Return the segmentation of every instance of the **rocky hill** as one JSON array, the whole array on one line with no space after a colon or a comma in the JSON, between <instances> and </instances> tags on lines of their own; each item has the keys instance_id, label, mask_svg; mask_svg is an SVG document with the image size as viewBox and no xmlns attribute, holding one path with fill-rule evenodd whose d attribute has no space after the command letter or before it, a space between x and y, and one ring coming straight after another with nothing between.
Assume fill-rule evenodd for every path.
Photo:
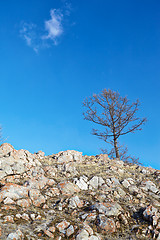
<instances>
[{"instance_id":1,"label":"rocky hill","mask_svg":"<svg viewBox=\"0 0 160 240\"><path fill-rule=\"evenodd\" d=\"M130 165L115 159L110 160L107 155L89 156L82 156L82 153L71 150L62 152L48 156L45 156L43 152L32 154L26 150L16 150L9 144L5 143L0 146L0 239L5 240L21 240L54 239L58 240L69 239L75 240L132 239L160 239L160 171L150 168L134 165Z\"/></svg>"}]
</instances>

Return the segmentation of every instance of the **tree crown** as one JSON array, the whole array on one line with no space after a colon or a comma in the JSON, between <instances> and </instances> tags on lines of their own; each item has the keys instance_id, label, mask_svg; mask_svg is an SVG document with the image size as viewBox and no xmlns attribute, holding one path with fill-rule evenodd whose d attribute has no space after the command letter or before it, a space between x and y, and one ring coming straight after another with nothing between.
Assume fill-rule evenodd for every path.
<instances>
[{"instance_id":1,"label":"tree crown","mask_svg":"<svg viewBox=\"0 0 160 240\"><path fill-rule=\"evenodd\" d=\"M93 94L93 96L85 99L83 106L87 109L83 114L85 119L97 124L103 126L104 132L97 129L92 129L92 134L97 136L102 139L106 142L113 144L116 151L118 149L117 140L120 136L142 129L142 125L146 122L146 118L138 118L137 114L140 105L139 100L137 100L131 104L127 97L121 97L119 93L108 89L109 90L104 89L100 94ZM117 153L116 155L118 155L118 151Z\"/></svg>"}]
</instances>

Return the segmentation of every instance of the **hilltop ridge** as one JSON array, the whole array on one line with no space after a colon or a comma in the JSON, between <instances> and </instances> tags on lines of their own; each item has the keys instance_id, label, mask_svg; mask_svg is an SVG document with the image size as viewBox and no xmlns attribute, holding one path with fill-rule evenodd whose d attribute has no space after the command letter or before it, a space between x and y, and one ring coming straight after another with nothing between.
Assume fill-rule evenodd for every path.
<instances>
[{"instance_id":1,"label":"hilltop ridge","mask_svg":"<svg viewBox=\"0 0 160 240\"><path fill-rule=\"evenodd\" d=\"M102 154L95 156L83 156L82 153L72 150L64 151L47 156L42 151L32 154L26 150L15 150L13 146L7 143L0 145L0 239L15 240L53 239L60 240L67 239L78 240L133 239L160 239L160 170L141 166L134 164L128 164L116 159L109 159L108 154Z\"/></svg>"}]
</instances>

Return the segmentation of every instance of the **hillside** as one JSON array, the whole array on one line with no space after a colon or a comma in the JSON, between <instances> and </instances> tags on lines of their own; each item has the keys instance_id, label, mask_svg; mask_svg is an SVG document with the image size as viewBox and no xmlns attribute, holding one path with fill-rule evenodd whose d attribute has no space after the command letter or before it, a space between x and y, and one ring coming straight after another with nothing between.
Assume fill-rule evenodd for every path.
<instances>
[{"instance_id":1,"label":"hillside","mask_svg":"<svg viewBox=\"0 0 160 240\"><path fill-rule=\"evenodd\" d=\"M5 143L0 146L0 239L5 240L21 240L54 239L58 240L69 239L76 240L131 239L160 239L160 193L159 189L160 183L160 171L150 168L125 163L115 159L109 159L107 155L89 156L82 156L82 153L76 151L70 150L47 156L41 151L32 155L28 150L16 150L9 144Z\"/></svg>"}]
</instances>

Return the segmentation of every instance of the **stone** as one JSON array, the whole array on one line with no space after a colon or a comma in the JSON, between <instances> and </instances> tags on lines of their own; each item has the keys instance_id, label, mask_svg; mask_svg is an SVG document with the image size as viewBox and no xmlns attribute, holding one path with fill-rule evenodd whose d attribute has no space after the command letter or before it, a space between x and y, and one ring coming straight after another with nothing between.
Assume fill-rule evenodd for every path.
<instances>
[{"instance_id":1,"label":"stone","mask_svg":"<svg viewBox=\"0 0 160 240\"><path fill-rule=\"evenodd\" d=\"M74 161L82 162L82 154L83 153L72 150L66 150L68 151L61 152L57 154L57 163L66 163Z\"/></svg>"},{"instance_id":2,"label":"stone","mask_svg":"<svg viewBox=\"0 0 160 240\"><path fill-rule=\"evenodd\" d=\"M19 228L16 232L12 233L9 234L7 238L7 240L23 240L24 238L24 236L20 229Z\"/></svg>"},{"instance_id":3,"label":"stone","mask_svg":"<svg viewBox=\"0 0 160 240\"><path fill-rule=\"evenodd\" d=\"M15 200L14 202L11 198L7 197L8 198L5 198L3 202L5 203L3 204L15 204Z\"/></svg>"},{"instance_id":4,"label":"stone","mask_svg":"<svg viewBox=\"0 0 160 240\"><path fill-rule=\"evenodd\" d=\"M105 215L101 214L99 216L98 214L97 221L97 226L99 227L100 231L104 232L105 234L108 233L114 233L116 230L116 226L114 220L106 217Z\"/></svg>"},{"instance_id":5,"label":"stone","mask_svg":"<svg viewBox=\"0 0 160 240\"><path fill-rule=\"evenodd\" d=\"M136 186L132 185L130 187L129 185L128 191L133 195L137 195L140 191Z\"/></svg>"},{"instance_id":6,"label":"stone","mask_svg":"<svg viewBox=\"0 0 160 240\"><path fill-rule=\"evenodd\" d=\"M76 237L76 240L88 240L89 236L89 233L84 229L82 229L78 234Z\"/></svg>"},{"instance_id":7,"label":"stone","mask_svg":"<svg viewBox=\"0 0 160 240\"><path fill-rule=\"evenodd\" d=\"M157 193L158 191L158 190L155 184L151 181L142 181L141 184L141 189L144 191L149 192L147 191L152 191L154 194L154 192Z\"/></svg>"},{"instance_id":8,"label":"stone","mask_svg":"<svg viewBox=\"0 0 160 240\"><path fill-rule=\"evenodd\" d=\"M150 205L144 210L143 215L144 219L147 220L152 221L152 217L157 214L157 209L151 205Z\"/></svg>"},{"instance_id":9,"label":"stone","mask_svg":"<svg viewBox=\"0 0 160 240\"><path fill-rule=\"evenodd\" d=\"M22 216L21 214L16 214L16 216L15 214L16 218L20 219Z\"/></svg>"},{"instance_id":10,"label":"stone","mask_svg":"<svg viewBox=\"0 0 160 240\"><path fill-rule=\"evenodd\" d=\"M87 178L86 181L85 180L82 176L78 179L79 178L74 178L74 182L79 188L79 189L83 190L87 190L88 188L88 184L86 182L87 182Z\"/></svg>"},{"instance_id":11,"label":"stone","mask_svg":"<svg viewBox=\"0 0 160 240\"><path fill-rule=\"evenodd\" d=\"M39 150L36 154L36 157L41 158L42 158L46 155L45 154L44 152L40 150L40 152Z\"/></svg>"},{"instance_id":12,"label":"stone","mask_svg":"<svg viewBox=\"0 0 160 240\"><path fill-rule=\"evenodd\" d=\"M10 183L5 183L7 184L3 187L2 188L0 192L0 202L4 199L8 197L13 200L17 200L21 198L27 198L28 196L28 190L27 188L16 184Z\"/></svg>"},{"instance_id":13,"label":"stone","mask_svg":"<svg viewBox=\"0 0 160 240\"><path fill-rule=\"evenodd\" d=\"M68 181L67 182L63 182L59 183L59 187L62 193L62 194L67 196L71 195L76 192L79 192L80 190L77 185Z\"/></svg>"},{"instance_id":14,"label":"stone","mask_svg":"<svg viewBox=\"0 0 160 240\"><path fill-rule=\"evenodd\" d=\"M49 238L54 239L54 235L48 230L44 230L44 234L48 236Z\"/></svg>"},{"instance_id":15,"label":"stone","mask_svg":"<svg viewBox=\"0 0 160 240\"><path fill-rule=\"evenodd\" d=\"M23 217L21 218L27 221L31 220L30 219L29 215L25 213L23 213L21 217Z\"/></svg>"},{"instance_id":16,"label":"stone","mask_svg":"<svg viewBox=\"0 0 160 240\"><path fill-rule=\"evenodd\" d=\"M95 207L99 212L100 213L102 213L106 215L107 216L118 216L120 212L122 209L122 208L118 203L104 202L102 203L97 203L94 205Z\"/></svg>"},{"instance_id":17,"label":"stone","mask_svg":"<svg viewBox=\"0 0 160 240\"><path fill-rule=\"evenodd\" d=\"M89 184L91 188L97 188L101 186L101 185L105 183L105 182L102 177L95 176L89 180L88 183Z\"/></svg>"},{"instance_id":18,"label":"stone","mask_svg":"<svg viewBox=\"0 0 160 240\"><path fill-rule=\"evenodd\" d=\"M40 214L38 214L38 216L34 219L37 220L41 220L42 218Z\"/></svg>"},{"instance_id":19,"label":"stone","mask_svg":"<svg viewBox=\"0 0 160 240\"><path fill-rule=\"evenodd\" d=\"M76 207L80 208L83 207L83 201L78 198L80 197L76 196L74 196L70 198L69 201L69 207L72 208L78 208Z\"/></svg>"},{"instance_id":20,"label":"stone","mask_svg":"<svg viewBox=\"0 0 160 240\"><path fill-rule=\"evenodd\" d=\"M47 229L51 232L54 233L56 229L55 226L51 226Z\"/></svg>"},{"instance_id":21,"label":"stone","mask_svg":"<svg viewBox=\"0 0 160 240\"><path fill-rule=\"evenodd\" d=\"M29 191L29 195L32 201L33 205L37 206L35 207L40 207L42 203L43 204L44 204L46 200L46 199L41 193L38 189L32 189Z\"/></svg>"},{"instance_id":22,"label":"stone","mask_svg":"<svg viewBox=\"0 0 160 240\"><path fill-rule=\"evenodd\" d=\"M6 156L11 153L14 149L12 145L7 143L3 143L0 147L0 158Z\"/></svg>"},{"instance_id":23,"label":"stone","mask_svg":"<svg viewBox=\"0 0 160 240\"><path fill-rule=\"evenodd\" d=\"M121 197L125 197L126 193L121 187L117 187L116 189L118 193Z\"/></svg>"},{"instance_id":24,"label":"stone","mask_svg":"<svg viewBox=\"0 0 160 240\"><path fill-rule=\"evenodd\" d=\"M93 235L89 237L89 240L99 240L99 238L97 236Z\"/></svg>"},{"instance_id":25,"label":"stone","mask_svg":"<svg viewBox=\"0 0 160 240\"><path fill-rule=\"evenodd\" d=\"M5 216L4 218L4 222L14 223L14 221L13 216Z\"/></svg>"},{"instance_id":26,"label":"stone","mask_svg":"<svg viewBox=\"0 0 160 240\"><path fill-rule=\"evenodd\" d=\"M66 230L66 236L68 237L72 235L74 233L74 229L73 225L70 225Z\"/></svg>"},{"instance_id":27,"label":"stone","mask_svg":"<svg viewBox=\"0 0 160 240\"><path fill-rule=\"evenodd\" d=\"M63 221L57 224L56 227L59 231L60 232L62 232L63 233L66 228L70 225L70 223L64 220Z\"/></svg>"},{"instance_id":28,"label":"stone","mask_svg":"<svg viewBox=\"0 0 160 240\"><path fill-rule=\"evenodd\" d=\"M88 235L93 235L93 230L86 221L85 223L84 221L83 228L90 234Z\"/></svg>"},{"instance_id":29,"label":"stone","mask_svg":"<svg viewBox=\"0 0 160 240\"><path fill-rule=\"evenodd\" d=\"M95 220L97 216L96 212L95 212L88 214L85 219L87 221L94 221Z\"/></svg>"},{"instance_id":30,"label":"stone","mask_svg":"<svg viewBox=\"0 0 160 240\"><path fill-rule=\"evenodd\" d=\"M60 195L60 190L56 187L52 187L51 189L50 187L46 193L46 195L50 196L51 197L52 197Z\"/></svg>"},{"instance_id":31,"label":"stone","mask_svg":"<svg viewBox=\"0 0 160 240\"><path fill-rule=\"evenodd\" d=\"M115 177L112 177L111 179L112 185L116 186L121 184L120 183L119 180Z\"/></svg>"},{"instance_id":32,"label":"stone","mask_svg":"<svg viewBox=\"0 0 160 240\"><path fill-rule=\"evenodd\" d=\"M24 239L28 240L47 239L68 239L72 240L81 239L93 240L118 239L127 239L131 238L142 239L158 239L160 230L160 170L142 167L135 164L130 164L122 162L117 159L110 160L107 155L95 156L82 156L82 153L71 150L48 156L41 152L33 154L26 150L16 150L9 144L0 145L0 239Z\"/></svg>"},{"instance_id":33,"label":"stone","mask_svg":"<svg viewBox=\"0 0 160 240\"><path fill-rule=\"evenodd\" d=\"M130 184L126 179L122 182L122 185L126 188L127 188L131 185Z\"/></svg>"},{"instance_id":34,"label":"stone","mask_svg":"<svg viewBox=\"0 0 160 240\"><path fill-rule=\"evenodd\" d=\"M47 176L51 178L55 177L57 170L57 168L50 166L46 166L45 165L44 170Z\"/></svg>"},{"instance_id":35,"label":"stone","mask_svg":"<svg viewBox=\"0 0 160 240\"><path fill-rule=\"evenodd\" d=\"M32 203L30 199L21 199L17 201L16 204L24 208L26 208L30 207Z\"/></svg>"}]
</instances>

